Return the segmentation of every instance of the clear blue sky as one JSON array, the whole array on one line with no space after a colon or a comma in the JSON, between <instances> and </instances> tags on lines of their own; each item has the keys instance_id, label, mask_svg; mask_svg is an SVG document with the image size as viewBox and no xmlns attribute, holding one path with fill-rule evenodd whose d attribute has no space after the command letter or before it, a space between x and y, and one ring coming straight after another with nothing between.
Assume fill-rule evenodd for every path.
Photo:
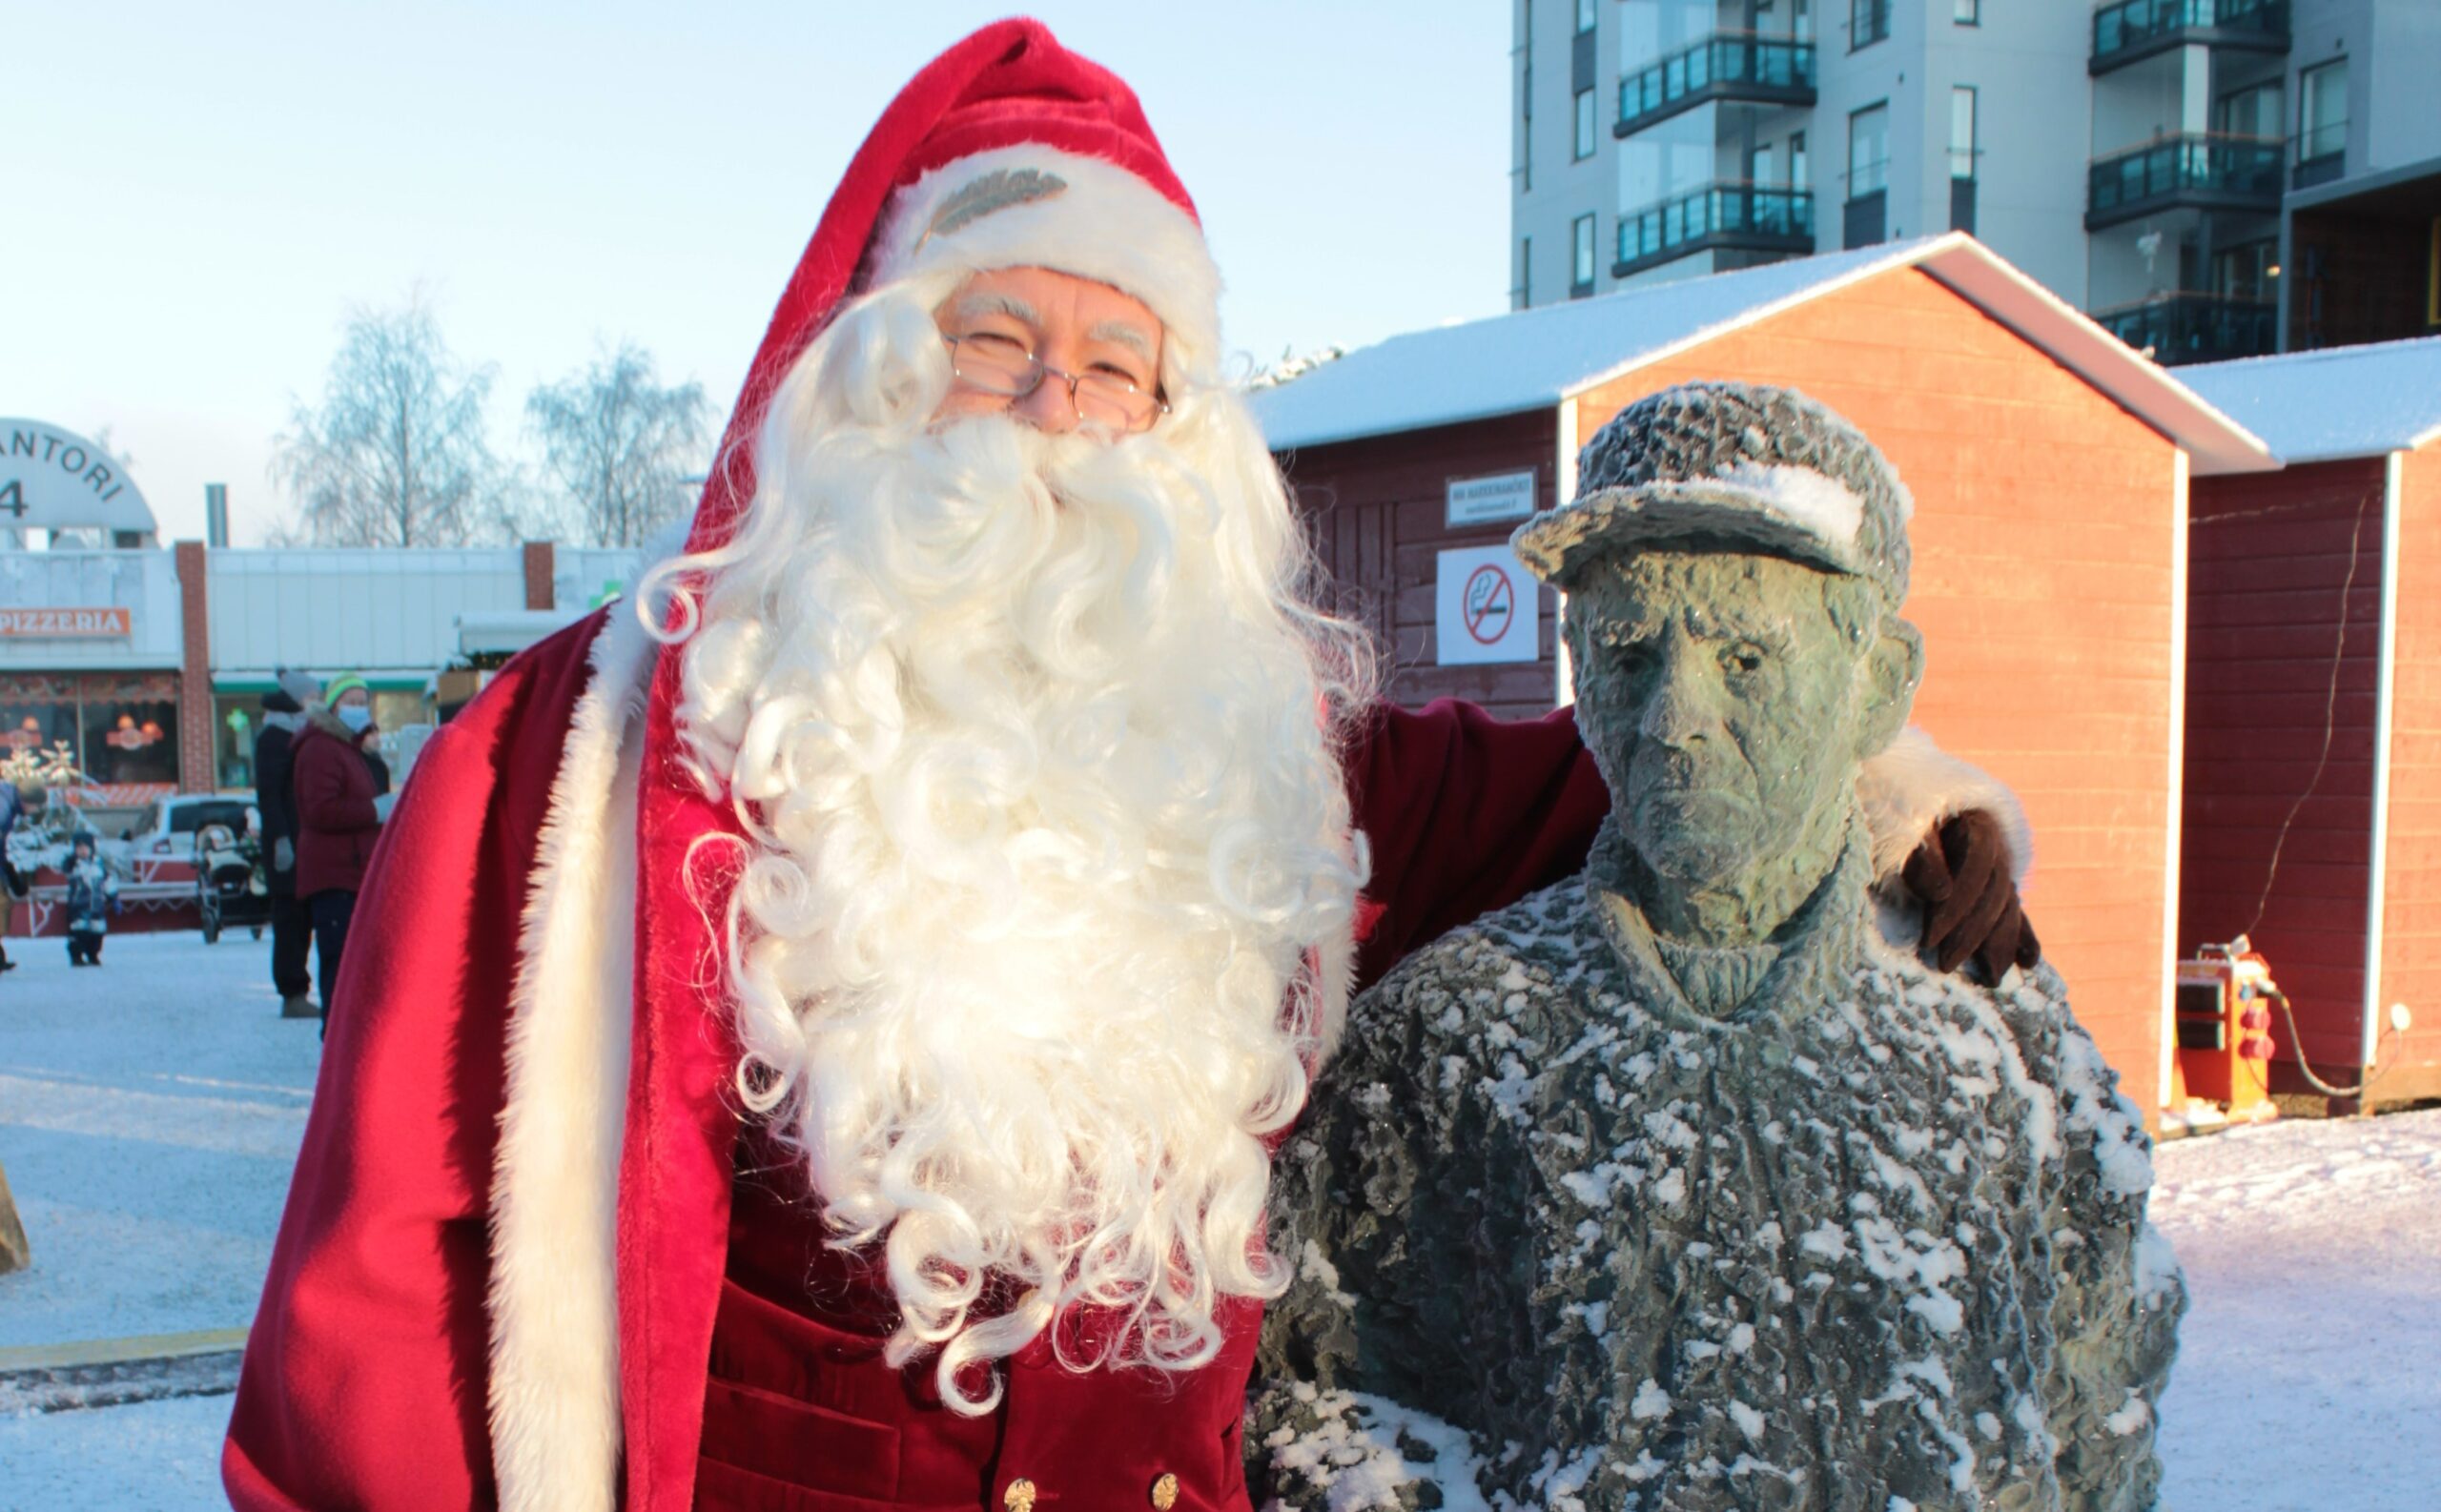
<instances>
[{"instance_id":1,"label":"clear blue sky","mask_svg":"<svg viewBox=\"0 0 2441 1512\"><path fill-rule=\"evenodd\" d=\"M649 348L667 379L699 378L724 414L778 293L842 168L883 104L924 60L1005 8L963 3L26 3L7 7L0 172L0 415L31 416L91 434L108 426L170 538L201 535L205 482L228 482L236 543L252 543L285 508L264 470L294 397L317 396L348 306L395 302L420 281L435 293L446 337L462 358L498 363L494 438L512 441L525 393L624 337ZM1509 10L1506 0L1262 0L1220 6L1048 0L1035 9L1067 42L1132 81L1201 212L1229 287L1222 316L1231 346L1263 358L1505 308Z\"/></svg>"}]
</instances>

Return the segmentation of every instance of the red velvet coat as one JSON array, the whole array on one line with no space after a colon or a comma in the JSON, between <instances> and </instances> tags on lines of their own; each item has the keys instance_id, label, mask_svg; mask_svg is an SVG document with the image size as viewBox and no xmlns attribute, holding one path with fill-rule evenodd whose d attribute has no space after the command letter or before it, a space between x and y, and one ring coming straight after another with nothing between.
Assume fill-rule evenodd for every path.
<instances>
[{"instance_id":1,"label":"red velvet coat","mask_svg":"<svg viewBox=\"0 0 2441 1512\"><path fill-rule=\"evenodd\" d=\"M489 1203L505 1078L504 1043L520 933L550 799L601 613L521 655L427 745L373 853L339 985L352 1012L333 1024L302 1150L249 1347L223 1462L226 1486L238 1508L456 1508L496 1503L485 1404ZM688 1505L696 1485L708 1371L726 1269L738 1124L724 1094L737 1050L697 983L708 937L684 885L687 837L714 822L700 809L673 822L676 785L648 776L640 829L633 1038L617 1203L619 1392L626 1504L667 1512ZM1359 824L1371 839L1375 867L1360 985L1424 939L1576 868L1608 799L1565 711L1534 724L1504 725L1467 705L1444 703L1418 713L1383 709L1352 752L1347 770ZM1068 1486L1058 1512L1143 1506L1147 1415L1167 1410L1132 1377L1050 1378L1058 1410L1030 1420L1044 1455L1094 1479ZM645 731L647 749L672 750L666 656Z\"/></svg>"}]
</instances>

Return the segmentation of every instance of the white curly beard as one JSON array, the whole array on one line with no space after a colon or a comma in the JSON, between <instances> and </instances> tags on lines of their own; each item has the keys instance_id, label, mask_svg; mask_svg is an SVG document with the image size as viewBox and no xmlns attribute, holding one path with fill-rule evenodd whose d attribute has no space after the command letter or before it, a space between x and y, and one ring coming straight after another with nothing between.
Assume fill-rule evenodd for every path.
<instances>
[{"instance_id":1,"label":"white curly beard","mask_svg":"<svg viewBox=\"0 0 2441 1512\"><path fill-rule=\"evenodd\" d=\"M1044 435L997 416L933 429L926 420L949 378L924 302L911 296L851 309L798 364L759 449L759 495L737 542L707 557L701 624L685 646L681 727L701 778L735 802L755 840L735 891L728 951L749 1100L803 1155L838 1243L879 1246L901 1316L889 1354L901 1365L931 1350L943 1400L973 1413L997 1401L963 1367L1015 1354L1070 1308L1110 1310L1123 1322L1073 1369L1129 1363L1191 1370L1215 1355L1222 1297L1277 1295L1286 1274L1263 1245L1267 1142L1302 1107L1316 1035L1311 952L1348 930L1358 876L1329 725L1353 692L1362 641L1299 603L1303 545L1268 458L1230 395L1184 407L1153 435L1116 442ZM1015 1305L982 1317L986 1281Z\"/></svg>"}]
</instances>

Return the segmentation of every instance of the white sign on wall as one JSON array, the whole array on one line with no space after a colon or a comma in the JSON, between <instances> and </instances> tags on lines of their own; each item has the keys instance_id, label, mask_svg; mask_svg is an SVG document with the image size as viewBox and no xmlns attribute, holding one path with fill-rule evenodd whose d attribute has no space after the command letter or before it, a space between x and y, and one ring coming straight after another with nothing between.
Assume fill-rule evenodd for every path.
<instances>
[{"instance_id":1,"label":"white sign on wall","mask_svg":"<svg viewBox=\"0 0 2441 1512\"><path fill-rule=\"evenodd\" d=\"M1446 523L1450 528L1528 519L1534 511L1535 470L1529 468L1521 472L1448 481L1446 485Z\"/></svg>"},{"instance_id":2,"label":"white sign on wall","mask_svg":"<svg viewBox=\"0 0 2441 1512\"><path fill-rule=\"evenodd\" d=\"M1538 583L1507 544L1446 550L1438 553L1436 597L1437 664L1447 665L1534 662L1538 652Z\"/></svg>"}]
</instances>

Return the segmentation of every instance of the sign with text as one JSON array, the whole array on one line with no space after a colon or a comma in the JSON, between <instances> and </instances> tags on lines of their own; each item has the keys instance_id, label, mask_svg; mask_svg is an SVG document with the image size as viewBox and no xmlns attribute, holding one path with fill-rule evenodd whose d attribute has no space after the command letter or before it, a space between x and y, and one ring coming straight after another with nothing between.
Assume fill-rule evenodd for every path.
<instances>
[{"instance_id":1,"label":"sign with text","mask_svg":"<svg viewBox=\"0 0 2441 1512\"><path fill-rule=\"evenodd\" d=\"M1534 512L1535 470L1529 469L1520 472L1464 480L1449 480L1446 485L1446 523L1449 528L1525 520Z\"/></svg>"},{"instance_id":2,"label":"sign with text","mask_svg":"<svg viewBox=\"0 0 2441 1512\"><path fill-rule=\"evenodd\" d=\"M126 638L132 633L132 613L127 607L82 607L29 608L0 608L0 637L58 639L80 638Z\"/></svg>"},{"instance_id":3,"label":"sign with text","mask_svg":"<svg viewBox=\"0 0 2441 1512\"><path fill-rule=\"evenodd\" d=\"M1446 550L1438 553L1436 598L1436 642L1438 665L1534 662L1538 653L1538 582L1506 544Z\"/></svg>"}]
</instances>

